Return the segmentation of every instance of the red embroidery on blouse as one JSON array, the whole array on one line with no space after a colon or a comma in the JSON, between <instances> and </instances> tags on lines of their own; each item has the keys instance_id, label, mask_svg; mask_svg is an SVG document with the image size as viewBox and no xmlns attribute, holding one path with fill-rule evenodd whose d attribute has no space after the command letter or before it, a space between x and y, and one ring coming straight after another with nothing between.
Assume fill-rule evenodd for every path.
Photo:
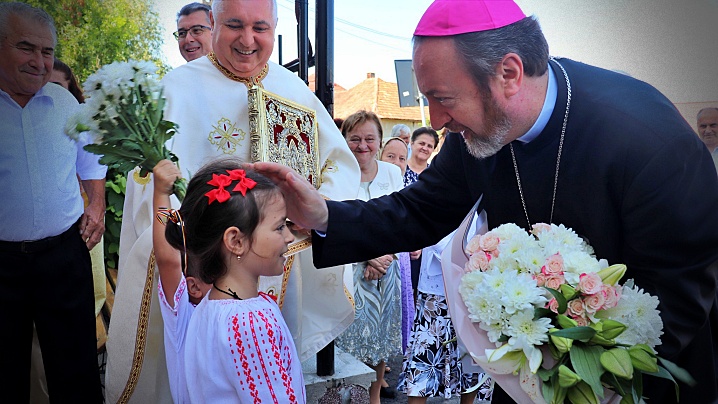
<instances>
[{"instance_id":1,"label":"red embroidery on blouse","mask_svg":"<svg viewBox=\"0 0 718 404\"><path fill-rule=\"evenodd\" d=\"M249 313L246 319L242 321L242 328L239 324L239 316L232 316L232 329L239 358L241 362L242 372L238 371L237 376L246 380L255 403L260 403L259 392L257 388L257 381L253 378L248 357L258 359L261 367L262 377L265 381L273 402L279 404L275 390L276 386L272 382L276 377L277 372L271 368L277 368L289 403L298 403L292 384L292 378L283 364L281 352L284 339L282 334L276 329L277 319L272 313L268 318L264 311ZM270 348L273 360L269 363L265 363L265 355L262 355L262 350L259 341L265 342L265 338L269 345L269 349L263 349L268 355ZM242 335L249 336L250 332L254 347L243 344ZM254 366L254 372L261 370ZM247 319L249 324L245 323ZM239 370L238 366L234 367Z\"/></svg>"},{"instance_id":2,"label":"red embroidery on blouse","mask_svg":"<svg viewBox=\"0 0 718 404\"><path fill-rule=\"evenodd\" d=\"M267 330L267 334L276 364L279 370L285 389L285 393L291 402L293 403L297 402L295 393L291 383L292 379L284 365L281 359L281 354L279 346L276 340L275 333L271 324L277 324L277 320L272 314L272 323L267 319L264 312L261 311L256 314L265 322Z\"/></svg>"},{"instance_id":3,"label":"red embroidery on blouse","mask_svg":"<svg viewBox=\"0 0 718 404\"><path fill-rule=\"evenodd\" d=\"M238 316L232 316L232 328L234 332L235 341L242 364L241 364L246 381L250 390L250 394L254 399L254 403L261 403L261 399L258 397L259 393L254 382L254 379L251 373L245 352L238 325ZM239 371L237 375L241 377L241 373Z\"/></svg>"}]
</instances>

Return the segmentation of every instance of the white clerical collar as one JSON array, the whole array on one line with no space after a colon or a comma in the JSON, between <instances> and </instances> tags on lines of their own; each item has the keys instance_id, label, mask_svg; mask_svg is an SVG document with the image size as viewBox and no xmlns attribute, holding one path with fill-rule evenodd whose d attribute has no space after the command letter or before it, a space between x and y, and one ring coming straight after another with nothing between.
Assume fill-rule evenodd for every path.
<instances>
[{"instance_id":1,"label":"white clerical collar","mask_svg":"<svg viewBox=\"0 0 718 404\"><path fill-rule=\"evenodd\" d=\"M550 64L548 64L548 83L545 100L541 111L536 121L527 133L517 139L519 141L523 143L528 143L537 137L545 128L553 112L557 99L557 80L554 74L554 72Z\"/></svg>"}]
</instances>

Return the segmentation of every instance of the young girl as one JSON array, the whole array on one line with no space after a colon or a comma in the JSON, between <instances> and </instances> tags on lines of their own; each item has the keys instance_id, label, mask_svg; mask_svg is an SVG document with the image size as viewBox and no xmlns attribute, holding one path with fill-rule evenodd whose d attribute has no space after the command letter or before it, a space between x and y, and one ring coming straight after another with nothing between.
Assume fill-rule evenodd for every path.
<instances>
[{"instance_id":1,"label":"young girl","mask_svg":"<svg viewBox=\"0 0 718 404\"><path fill-rule=\"evenodd\" d=\"M159 275L158 294L164 327L164 341L166 361L171 394L174 404L190 403L185 377L184 358L186 335L190 320L196 305L200 302L212 285L202 282L196 273L196 266L183 266L181 253L168 244L165 238L165 223L169 220L179 221L176 211L167 209L171 205L170 198L174 181L182 175L174 163L168 160L161 160L153 170L154 189L153 198L153 206L159 220L153 223L153 247Z\"/></svg>"},{"instance_id":2,"label":"young girl","mask_svg":"<svg viewBox=\"0 0 718 404\"><path fill-rule=\"evenodd\" d=\"M195 266L202 281L213 286L193 313L186 336L185 357L187 387L191 403L216 402L263 402L306 403L302 370L292 338L276 302L268 295L257 292L259 276L274 276L282 273L288 245L294 238L286 226L286 207L282 194L272 182L255 172L242 170L239 161L224 159L205 165L193 177L189 184L186 197L174 221L168 221L165 236L170 245L181 251L186 250L190 267Z\"/></svg>"}]
</instances>

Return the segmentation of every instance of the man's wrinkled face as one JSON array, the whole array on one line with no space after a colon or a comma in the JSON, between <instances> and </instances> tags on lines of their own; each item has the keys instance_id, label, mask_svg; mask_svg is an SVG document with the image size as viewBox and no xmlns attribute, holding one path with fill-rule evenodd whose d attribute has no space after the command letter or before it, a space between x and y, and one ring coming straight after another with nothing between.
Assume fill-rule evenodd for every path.
<instances>
[{"instance_id":1,"label":"man's wrinkled face","mask_svg":"<svg viewBox=\"0 0 718 404\"><path fill-rule=\"evenodd\" d=\"M212 51L212 41L211 30L205 27L211 28L211 24L208 16L205 12L200 10L187 15L180 16L177 23L177 32L182 34L178 41L179 50L185 60L189 62L205 55Z\"/></svg>"},{"instance_id":2,"label":"man's wrinkled face","mask_svg":"<svg viewBox=\"0 0 718 404\"><path fill-rule=\"evenodd\" d=\"M426 38L415 47L413 61L419 88L428 100L432 128L439 130L445 127L454 132L462 133L470 154L479 159L494 155L507 143L511 123L506 113L490 93L483 92L475 82L472 76L462 64L452 39L443 37Z\"/></svg>"},{"instance_id":3,"label":"man's wrinkled face","mask_svg":"<svg viewBox=\"0 0 718 404\"><path fill-rule=\"evenodd\" d=\"M6 92L23 107L49 80L53 69L55 40L49 27L38 22L11 15L8 19L9 24L7 28L8 36L0 39L0 89Z\"/></svg>"},{"instance_id":4,"label":"man's wrinkled face","mask_svg":"<svg viewBox=\"0 0 718 404\"><path fill-rule=\"evenodd\" d=\"M699 138L704 142L711 152L717 148L718 148L718 109L707 109L700 113L697 122Z\"/></svg>"},{"instance_id":5,"label":"man's wrinkled face","mask_svg":"<svg viewBox=\"0 0 718 404\"><path fill-rule=\"evenodd\" d=\"M220 64L238 76L245 78L255 76L262 70L267 63L273 51L275 37L276 19L272 0L224 0L215 4L211 16L213 27L212 43L214 51Z\"/></svg>"}]
</instances>

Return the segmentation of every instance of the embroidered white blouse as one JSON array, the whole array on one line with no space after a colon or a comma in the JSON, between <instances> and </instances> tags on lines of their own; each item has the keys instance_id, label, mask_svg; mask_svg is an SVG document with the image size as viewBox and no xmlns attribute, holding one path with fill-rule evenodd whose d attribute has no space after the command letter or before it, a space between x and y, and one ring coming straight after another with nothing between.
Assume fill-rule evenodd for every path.
<instances>
[{"instance_id":1,"label":"embroidered white blouse","mask_svg":"<svg viewBox=\"0 0 718 404\"><path fill-rule=\"evenodd\" d=\"M303 375L299 358L287 326L275 301L268 295L261 293L255 298L243 300L228 299L210 300L211 294L217 292L211 290L196 308L188 329L185 350L185 372L190 401L194 403L306 403Z\"/></svg>"}]
</instances>

